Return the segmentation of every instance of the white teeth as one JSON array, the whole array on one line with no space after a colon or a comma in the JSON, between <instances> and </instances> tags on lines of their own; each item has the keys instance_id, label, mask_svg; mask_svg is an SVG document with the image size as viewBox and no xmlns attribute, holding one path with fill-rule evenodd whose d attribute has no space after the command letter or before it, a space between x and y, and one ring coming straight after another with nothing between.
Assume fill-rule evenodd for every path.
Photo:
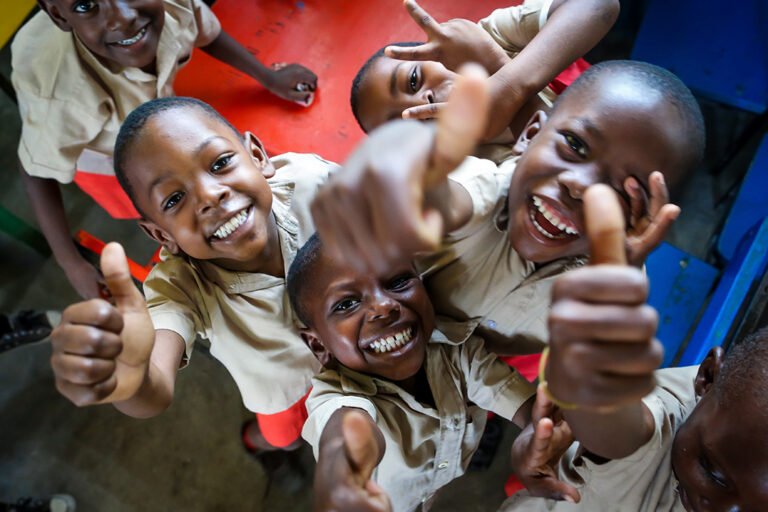
<instances>
[{"instance_id":1,"label":"white teeth","mask_svg":"<svg viewBox=\"0 0 768 512\"><path fill-rule=\"evenodd\" d=\"M126 46L133 44L140 40L142 36L146 33L146 27L143 27L133 38L122 40L123 41L118 41L114 44Z\"/></svg>"},{"instance_id":2,"label":"white teeth","mask_svg":"<svg viewBox=\"0 0 768 512\"><path fill-rule=\"evenodd\" d=\"M533 196L532 201L537 210L542 214L542 216L554 226L569 235L579 235L578 231L565 224L558 213L553 211L544 204L537 196ZM535 220L535 216L533 212L530 212L530 217L537 230L550 239L561 238L559 235L553 235L540 226Z\"/></svg>"},{"instance_id":3,"label":"white teeth","mask_svg":"<svg viewBox=\"0 0 768 512\"><path fill-rule=\"evenodd\" d=\"M213 236L220 239L225 238L241 226L248 216L248 208L246 208L232 218L221 226L214 232Z\"/></svg>"},{"instance_id":4,"label":"white teeth","mask_svg":"<svg viewBox=\"0 0 768 512\"><path fill-rule=\"evenodd\" d=\"M412 334L412 329L409 328L392 336L380 339L370 344L369 349L373 350L377 353L386 353L397 349L403 346L411 340Z\"/></svg>"}]
</instances>

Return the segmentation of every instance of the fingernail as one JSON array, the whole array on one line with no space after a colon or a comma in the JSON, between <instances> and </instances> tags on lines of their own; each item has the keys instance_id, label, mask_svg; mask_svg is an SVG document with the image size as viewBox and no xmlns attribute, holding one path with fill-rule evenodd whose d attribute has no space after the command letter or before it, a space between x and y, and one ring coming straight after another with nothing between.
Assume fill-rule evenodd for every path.
<instances>
[{"instance_id":1,"label":"fingernail","mask_svg":"<svg viewBox=\"0 0 768 512\"><path fill-rule=\"evenodd\" d=\"M567 495L567 496L564 497L565 501L569 502L570 503L575 503L575 501L572 497Z\"/></svg>"},{"instance_id":2,"label":"fingernail","mask_svg":"<svg viewBox=\"0 0 768 512\"><path fill-rule=\"evenodd\" d=\"M409 119L410 117L410 112L406 110L402 112L402 118L405 119Z\"/></svg>"}]
</instances>

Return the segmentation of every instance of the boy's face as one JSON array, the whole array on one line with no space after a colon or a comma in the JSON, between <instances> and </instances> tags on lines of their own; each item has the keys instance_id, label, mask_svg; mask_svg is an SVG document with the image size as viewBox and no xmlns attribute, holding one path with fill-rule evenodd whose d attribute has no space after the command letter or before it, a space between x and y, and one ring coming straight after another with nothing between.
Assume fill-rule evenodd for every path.
<instances>
[{"instance_id":1,"label":"boy's face","mask_svg":"<svg viewBox=\"0 0 768 512\"><path fill-rule=\"evenodd\" d=\"M145 68L153 63L156 57L158 45L164 24L164 8L162 0L40 0L41 7L46 11L59 28L66 31L74 31L86 47L97 56L123 67Z\"/></svg>"},{"instance_id":2,"label":"boy's face","mask_svg":"<svg viewBox=\"0 0 768 512\"><path fill-rule=\"evenodd\" d=\"M439 63L431 61L404 61L382 56L373 61L360 87L358 105L358 113L364 130L368 132L390 120L401 118L404 109L425 104L445 102L457 76Z\"/></svg>"},{"instance_id":3,"label":"boy's face","mask_svg":"<svg viewBox=\"0 0 768 512\"><path fill-rule=\"evenodd\" d=\"M584 86L559 103L549 119L542 111L534 115L515 146L517 152L522 153L510 183L509 196L509 234L512 245L526 259L536 262L545 262L568 256L588 254L588 241L585 235L582 195L589 186L598 183L605 183L617 190L628 217L629 205L624 183L629 176L635 177L648 196L648 177L654 171L661 171L669 184L681 170L681 151L677 148L684 147L685 139L679 132L681 124L674 109L655 91L642 88L624 78L613 78L604 74L592 84Z\"/></svg>"},{"instance_id":4,"label":"boy's face","mask_svg":"<svg viewBox=\"0 0 768 512\"><path fill-rule=\"evenodd\" d=\"M350 369L396 381L402 381L415 375L423 364L427 342L430 338L434 327L434 312L423 284L409 264L382 277L358 272L333 260L322 249L319 258L313 263L312 276L301 294L310 327L303 331L303 336L322 362L328 354Z\"/></svg>"},{"instance_id":5,"label":"boy's face","mask_svg":"<svg viewBox=\"0 0 768 512\"><path fill-rule=\"evenodd\" d=\"M263 258L262 251L274 235L274 222L271 216L272 193L266 179L275 173L259 142L249 133L244 141L226 124L193 107L171 109L155 115L146 124L125 164L125 170L133 189L135 200L146 218L140 223L146 232L173 252L182 251L193 258L212 261L226 268L237 270L254 270Z\"/></svg>"},{"instance_id":6,"label":"boy's face","mask_svg":"<svg viewBox=\"0 0 768 512\"><path fill-rule=\"evenodd\" d=\"M715 392L708 389L703 391L704 395L691 414L676 434L672 449L672 465L679 484L680 498L687 511L752 511L765 510L768 503L768 433L765 410L755 410L754 400L747 390L735 399L726 401ZM706 360L698 374L701 379Z\"/></svg>"}]
</instances>

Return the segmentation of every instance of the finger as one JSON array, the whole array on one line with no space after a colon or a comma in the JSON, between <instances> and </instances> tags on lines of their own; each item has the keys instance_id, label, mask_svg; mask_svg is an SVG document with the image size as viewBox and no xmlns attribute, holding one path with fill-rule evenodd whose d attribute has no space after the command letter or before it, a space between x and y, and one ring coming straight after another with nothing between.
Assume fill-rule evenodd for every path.
<instances>
[{"instance_id":1,"label":"finger","mask_svg":"<svg viewBox=\"0 0 768 512\"><path fill-rule=\"evenodd\" d=\"M579 339L612 342L638 343L649 341L655 334L658 322L658 313L649 305L635 306L628 306L604 304L598 305L586 304L580 301L562 300L552 305L549 317L550 336L553 341ZM569 344L569 348L574 345Z\"/></svg>"},{"instance_id":2,"label":"finger","mask_svg":"<svg viewBox=\"0 0 768 512\"><path fill-rule=\"evenodd\" d=\"M411 17L421 28L428 36L441 34L440 26L422 7L417 4L415 0L405 0L403 5Z\"/></svg>"},{"instance_id":3,"label":"finger","mask_svg":"<svg viewBox=\"0 0 768 512\"><path fill-rule=\"evenodd\" d=\"M390 500L384 489L373 480L367 480L365 487L365 491L368 492L375 510L379 512L391 512L392 508Z\"/></svg>"},{"instance_id":4,"label":"finger","mask_svg":"<svg viewBox=\"0 0 768 512\"><path fill-rule=\"evenodd\" d=\"M145 299L134 284L130 273L126 256L122 246L115 241L106 245L103 250L101 257L101 269L111 294L114 299L116 307L122 312L142 310L146 309Z\"/></svg>"},{"instance_id":5,"label":"finger","mask_svg":"<svg viewBox=\"0 0 768 512\"><path fill-rule=\"evenodd\" d=\"M665 204L650 223L646 227L644 231L630 241L633 246L634 259L639 258L644 260L647 255L662 242L665 237L679 215L681 210L677 205L669 204Z\"/></svg>"},{"instance_id":6,"label":"finger","mask_svg":"<svg viewBox=\"0 0 768 512\"><path fill-rule=\"evenodd\" d=\"M654 171L649 177L650 195L649 214L652 218L656 216L663 206L669 203L669 193L662 173L658 171Z\"/></svg>"},{"instance_id":7,"label":"finger","mask_svg":"<svg viewBox=\"0 0 768 512\"><path fill-rule=\"evenodd\" d=\"M575 487L554 477L545 477L540 484L550 489L549 498L574 503L578 503L580 500L580 493Z\"/></svg>"},{"instance_id":8,"label":"finger","mask_svg":"<svg viewBox=\"0 0 768 512\"><path fill-rule=\"evenodd\" d=\"M489 96L485 70L477 64L468 64L463 66L447 103L441 112L435 137L435 147L432 158L432 168L427 177L427 183L434 183L442 180L465 159L467 155L472 153L483 135L487 123Z\"/></svg>"},{"instance_id":9,"label":"finger","mask_svg":"<svg viewBox=\"0 0 768 512\"><path fill-rule=\"evenodd\" d=\"M648 293L648 280L641 270L633 267L603 265L598 269L591 267L584 267L567 272L555 281L552 288L552 304L564 299L570 299L590 304L641 305L647 301Z\"/></svg>"},{"instance_id":10,"label":"finger","mask_svg":"<svg viewBox=\"0 0 768 512\"><path fill-rule=\"evenodd\" d=\"M51 365L55 373L58 377L74 384L85 385L95 384L104 381L114 373L116 365L114 359L101 359L63 353L54 353L51 358Z\"/></svg>"},{"instance_id":11,"label":"finger","mask_svg":"<svg viewBox=\"0 0 768 512\"><path fill-rule=\"evenodd\" d=\"M584 195L584 210L587 234L590 242L590 265L602 264L626 265L625 230L624 215L615 192L605 184L597 184L588 188Z\"/></svg>"},{"instance_id":12,"label":"finger","mask_svg":"<svg viewBox=\"0 0 768 512\"><path fill-rule=\"evenodd\" d=\"M285 62L275 62L270 65L270 69L276 71L285 68L288 64Z\"/></svg>"},{"instance_id":13,"label":"finger","mask_svg":"<svg viewBox=\"0 0 768 512\"><path fill-rule=\"evenodd\" d=\"M536 400L534 402L531 415L533 425L535 425L542 419L551 416L554 408L553 404L544 391L544 386L540 383L537 388Z\"/></svg>"},{"instance_id":14,"label":"finger","mask_svg":"<svg viewBox=\"0 0 768 512\"><path fill-rule=\"evenodd\" d=\"M630 199L630 226L635 229L638 225L638 223L647 215L647 197L645 192L639 184L636 178L629 176L624 183L624 188Z\"/></svg>"},{"instance_id":15,"label":"finger","mask_svg":"<svg viewBox=\"0 0 768 512\"><path fill-rule=\"evenodd\" d=\"M378 452L379 448L368 420L363 414L355 411L351 411L344 414L342 421L342 429L345 445L345 451L352 465L358 472L364 482L368 481L378 461Z\"/></svg>"},{"instance_id":16,"label":"finger","mask_svg":"<svg viewBox=\"0 0 768 512\"><path fill-rule=\"evenodd\" d=\"M106 359L113 359L119 355L123 347L122 341L118 333L108 331L99 328L86 325L70 324L64 324L57 327L51 335L52 343L55 351Z\"/></svg>"},{"instance_id":17,"label":"finger","mask_svg":"<svg viewBox=\"0 0 768 512\"><path fill-rule=\"evenodd\" d=\"M90 299L92 300L76 303L66 308L62 314L61 325L74 324L88 325L100 328L111 332L118 333L123 329L123 318L120 312L116 308L106 301L102 299Z\"/></svg>"},{"instance_id":18,"label":"finger","mask_svg":"<svg viewBox=\"0 0 768 512\"><path fill-rule=\"evenodd\" d=\"M551 418L543 418L535 424L533 439L531 444L531 448L528 459L528 464L532 467L537 467L542 466L548 463L554 426Z\"/></svg>"},{"instance_id":19,"label":"finger","mask_svg":"<svg viewBox=\"0 0 768 512\"><path fill-rule=\"evenodd\" d=\"M97 403L111 394L117 388L117 380L114 374L107 379L101 382L91 385L81 385L57 378L55 382L56 388L60 393L76 405L80 407Z\"/></svg>"},{"instance_id":20,"label":"finger","mask_svg":"<svg viewBox=\"0 0 768 512\"><path fill-rule=\"evenodd\" d=\"M402 116L404 119L425 120L437 118L440 113L448 103L443 102L441 103L430 103L408 108L402 112Z\"/></svg>"},{"instance_id":21,"label":"finger","mask_svg":"<svg viewBox=\"0 0 768 512\"><path fill-rule=\"evenodd\" d=\"M398 60L415 61L440 61L441 51L438 45L431 42L427 42L418 46L400 46L396 45L388 46L385 50L385 55L390 58Z\"/></svg>"}]
</instances>

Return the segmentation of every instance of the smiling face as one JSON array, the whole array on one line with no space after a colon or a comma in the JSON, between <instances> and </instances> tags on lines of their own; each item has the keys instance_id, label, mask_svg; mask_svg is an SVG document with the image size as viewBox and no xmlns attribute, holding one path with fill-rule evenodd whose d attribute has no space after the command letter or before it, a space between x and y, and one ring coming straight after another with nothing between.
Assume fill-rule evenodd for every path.
<instances>
[{"instance_id":1,"label":"smiling face","mask_svg":"<svg viewBox=\"0 0 768 512\"><path fill-rule=\"evenodd\" d=\"M133 197L146 219L140 223L147 233L173 252L182 251L194 259L209 260L231 270L256 271L267 261L274 261L273 251L279 250L274 219L271 214L272 194L266 179L274 174L274 169L257 139L248 133L244 142L229 126L195 107L164 110L148 120L123 165L133 191Z\"/></svg>"},{"instance_id":2,"label":"smiling face","mask_svg":"<svg viewBox=\"0 0 768 512\"><path fill-rule=\"evenodd\" d=\"M446 101L457 75L445 68L442 64L431 61L401 61L382 56L373 61L360 86L358 98L358 114L364 131L368 132L390 120L401 118L404 110L411 107L432 103L438 103Z\"/></svg>"},{"instance_id":3,"label":"smiling face","mask_svg":"<svg viewBox=\"0 0 768 512\"><path fill-rule=\"evenodd\" d=\"M618 192L628 216L629 210L628 196L624 188L625 179L635 177L648 196L648 177L654 171L661 171L669 184L682 172L683 162L681 147L685 147L685 141L680 134L681 124L675 109L666 102L659 92L640 87L633 81L605 74L593 84L582 87L562 100L549 118L540 111L533 117L515 146L517 152L522 153L510 183L509 196L509 237L516 251L530 261L545 262L564 257L588 254L588 241L585 235L582 195L589 186L598 183L608 184Z\"/></svg>"},{"instance_id":4,"label":"smiling face","mask_svg":"<svg viewBox=\"0 0 768 512\"><path fill-rule=\"evenodd\" d=\"M434 312L423 284L411 266L405 266L381 277L360 273L331 259L325 251L321 251L316 261L312 262L311 277L302 285L303 289L300 295L309 327L301 333L321 361L329 355L348 368L365 373L377 375L392 381L402 381L414 376L423 365L427 343L434 329Z\"/></svg>"},{"instance_id":5,"label":"smiling face","mask_svg":"<svg viewBox=\"0 0 768 512\"><path fill-rule=\"evenodd\" d=\"M162 0L43 0L42 6L57 26L66 31L73 31L89 50L102 59L124 67L150 68L154 65L158 45L164 24L164 8Z\"/></svg>"}]
</instances>

